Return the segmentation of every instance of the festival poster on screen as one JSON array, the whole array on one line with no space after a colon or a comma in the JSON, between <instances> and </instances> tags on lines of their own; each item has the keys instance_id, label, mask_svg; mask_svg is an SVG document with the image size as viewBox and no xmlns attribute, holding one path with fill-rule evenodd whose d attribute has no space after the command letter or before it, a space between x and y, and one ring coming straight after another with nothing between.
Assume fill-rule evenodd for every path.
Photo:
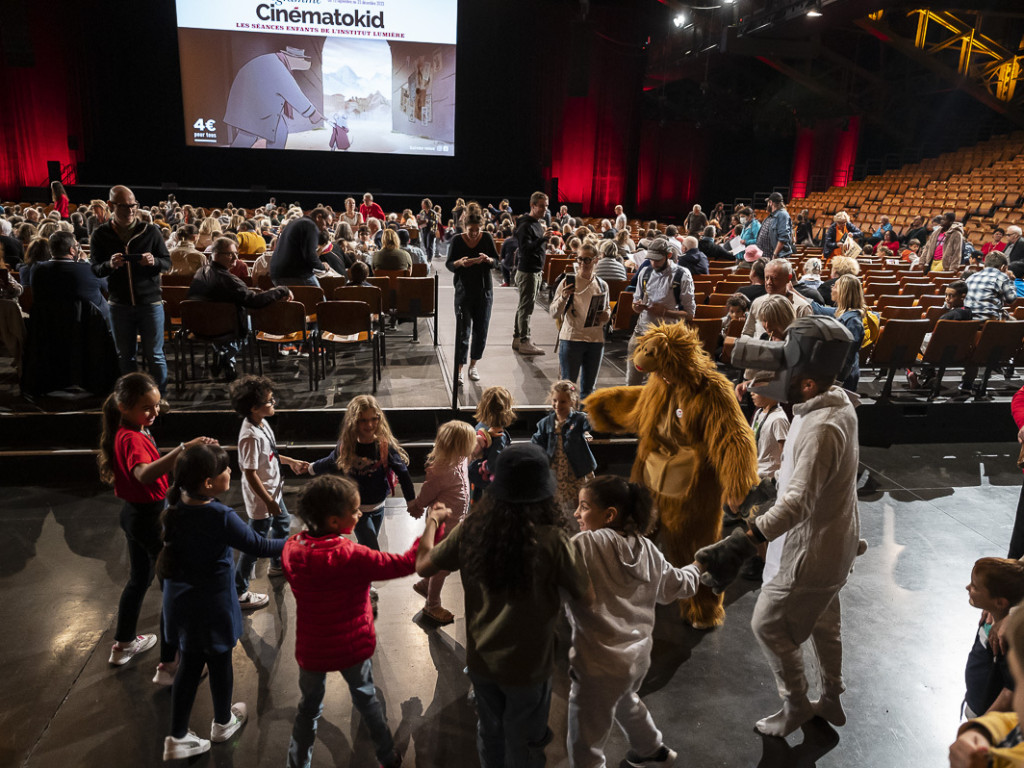
<instances>
[{"instance_id":1,"label":"festival poster on screen","mask_svg":"<svg viewBox=\"0 0 1024 768\"><path fill-rule=\"evenodd\" d=\"M198 147L304 150L454 156L457 0L216 0L176 0L186 143Z\"/></svg>"}]
</instances>

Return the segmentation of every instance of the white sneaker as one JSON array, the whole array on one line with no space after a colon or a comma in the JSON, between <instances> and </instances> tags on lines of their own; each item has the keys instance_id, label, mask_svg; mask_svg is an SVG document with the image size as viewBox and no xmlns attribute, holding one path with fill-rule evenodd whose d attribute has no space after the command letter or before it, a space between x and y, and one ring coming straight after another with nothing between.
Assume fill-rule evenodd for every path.
<instances>
[{"instance_id":1,"label":"white sneaker","mask_svg":"<svg viewBox=\"0 0 1024 768\"><path fill-rule=\"evenodd\" d=\"M470 366L468 370L468 376L470 380L475 381L479 381L481 377L478 370L476 366Z\"/></svg>"},{"instance_id":2,"label":"white sneaker","mask_svg":"<svg viewBox=\"0 0 1024 768\"><path fill-rule=\"evenodd\" d=\"M125 664L129 661L136 655L152 648L157 643L157 638L155 634L138 635L130 644L120 649L116 642L113 644L110 656L108 660L110 664L119 666Z\"/></svg>"},{"instance_id":3,"label":"white sneaker","mask_svg":"<svg viewBox=\"0 0 1024 768\"><path fill-rule=\"evenodd\" d=\"M250 591L247 591L238 597L240 607L244 610L260 608L268 604L269 598L268 594L263 594Z\"/></svg>"},{"instance_id":4,"label":"white sneaker","mask_svg":"<svg viewBox=\"0 0 1024 768\"><path fill-rule=\"evenodd\" d=\"M173 685L174 680L177 669L177 664L166 664L161 662L157 667L155 675L152 682L158 685L167 686Z\"/></svg>"},{"instance_id":5,"label":"white sneaker","mask_svg":"<svg viewBox=\"0 0 1024 768\"><path fill-rule=\"evenodd\" d=\"M457 382L456 382L458 390L464 388L464 375L460 372L457 377Z\"/></svg>"},{"instance_id":6,"label":"white sneaker","mask_svg":"<svg viewBox=\"0 0 1024 768\"><path fill-rule=\"evenodd\" d=\"M178 739L172 736L165 737L163 758L165 761L188 758L207 752L211 747L211 741L199 737L190 730L185 737Z\"/></svg>"},{"instance_id":7,"label":"white sneaker","mask_svg":"<svg viewBox=\"0 0 1024 768\"><path fill-rule=\"evenodd\" d=\"M216 742L222 742L226 741L240 729L247 719L247 709L245 703L240 702L232 705L231 710L231 720L226 724L219 724L214 721L211 726L211 741Z\"/></svg>"}]
</instances>

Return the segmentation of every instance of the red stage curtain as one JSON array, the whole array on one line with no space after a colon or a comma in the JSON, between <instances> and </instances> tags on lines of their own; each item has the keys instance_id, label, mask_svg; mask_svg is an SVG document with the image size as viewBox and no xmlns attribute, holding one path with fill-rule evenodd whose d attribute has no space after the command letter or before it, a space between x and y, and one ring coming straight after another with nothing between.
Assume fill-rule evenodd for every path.
<instances>
[{"instance_id":1,"label":"red stage curtain","mask_svg":"<svg viewBox=\"0 0 1024 768\"><path fill-rule=\"evenodd\" d=\"M0 110L0 198L19 200L22 186L37 186L47 183L47 160L58 160L65 164L77 161L76 153L68 149L68 134L80 136L80 106L77 90L69 86L76 79L66 70L74 58L67 56L57 31L64 25L54 22L52 7L35 3L27 11L34 66L10 66L19 61L9 52L0 62L0 80L3 84L3 106Z\"/></svg>"},{"instance_id":2,"label":"red stage curtain","mask_svg":"<svg viewBox=\"0 0 1024 768\"><path fill-rule=\"evenodd\" d=\"M641 127L640 151L637 168L637 208L653 217L676 216L699 199L709 153L705 134L692 123L684 121L666 121L644 120Z\"/></svg>"}]
</instances>

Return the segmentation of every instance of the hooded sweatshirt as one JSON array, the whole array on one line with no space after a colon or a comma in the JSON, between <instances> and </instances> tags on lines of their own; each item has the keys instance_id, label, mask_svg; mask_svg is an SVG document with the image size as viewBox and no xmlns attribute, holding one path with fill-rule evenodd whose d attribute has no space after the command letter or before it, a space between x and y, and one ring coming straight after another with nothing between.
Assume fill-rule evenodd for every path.
<instances>
[{"instance_id":1,"label":"hooded sweatshirt","mask_svg":"<svg viewBox=\"0 0 1024 768\"><path fill-rule=\"evenodd\" d=\"M674 568L648 538L633 535L623 536L613 529L580 532L572 539L589 573L593 594L567 603L567 610L572 629L571 665L580 674L622 679L634 679L646 673L649 668L656 603L666 604L678 599L693 597L699 586L699 569L694 565Z\"/></svg>"}]
</instances>

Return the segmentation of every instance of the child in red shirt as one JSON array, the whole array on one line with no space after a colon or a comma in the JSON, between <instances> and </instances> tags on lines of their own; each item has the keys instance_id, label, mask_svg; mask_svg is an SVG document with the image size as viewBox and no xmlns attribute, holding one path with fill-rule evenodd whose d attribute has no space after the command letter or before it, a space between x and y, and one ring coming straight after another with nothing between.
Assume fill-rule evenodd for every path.
<instances>
[{"instance_id":1,"label":"child in red shirt","mask_svg":"<svg viewBox=\"0 0 1024 768\"><path fill-rule=\"evenodd\" d=\"M164 508L169 483L167 478L183 448L201 444L217 444L212 438L198 437L161 456L148 429L159 415L162 397L153 378L143 373L130 373L120 377L103 405L102 414L103 423L98 462L101 481L114 486L115 496L124 502L119 521L128 543L129 579L123 590L119 603L117 624L109 664L120 666L157 643L155 634L135 634L138 620L145 594L153 580L155 561L162 548L160 515ZM177 665L175 659L176 647L164 639L161 615L161 637L160 660L154 680L158 684L171 685Z\"/></svg>"},{"instance_id":2,"label":"child in red shirt","mask_svg":"<svg viewBox=\"0 0 1024 768\"><path fill-rule=\"evenodd\" d=\"M309 768L318 721L321 713L327 672L339 671L349 686L354 704L371 734L380 766L400 766L402 756L397 752L373 681L371 660L376 642L370 596L370 582L399 578L414 573L417 543L403 554L385 553L351 541L343 536L352 532L361 515L359 489L351 479L335 475L321 475L308 484L299 497L297 514L309 529L286 540L281 563L297 604L295 655L299 666L300 698L288 752L288 768ZM449 510L430 508L418 548L428 552Z\"/></svg>"}]
</instances>

